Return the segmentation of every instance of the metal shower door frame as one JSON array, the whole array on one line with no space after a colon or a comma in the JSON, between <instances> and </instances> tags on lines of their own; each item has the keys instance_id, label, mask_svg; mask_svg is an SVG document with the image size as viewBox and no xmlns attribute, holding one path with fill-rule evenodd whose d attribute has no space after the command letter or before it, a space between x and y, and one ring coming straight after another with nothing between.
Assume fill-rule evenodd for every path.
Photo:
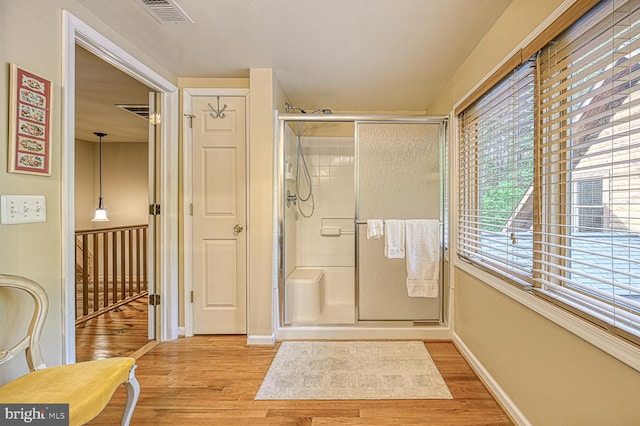
<instances>
[{"instance_id":1,"label":"metal shower door frame","mask_svg":"<svg viewBox=\"0 0 640 426\"><path fill-rule=\"evenodd\" d=\"M400 117L394 120L380 119L364 120L355 122L355 148L354 152L355 172L355 209L354 213L355 233L354 245L355 251L355 261L354 265L356 324L361 324L381 326L390 325L407 327L416 326L431 325L436 319L421 320L389 319L360 319L360 293L361 289L360 282L361 277L359 260L360 256L360 234L358 226L367 224L367 219L373 218L360 218L360 162L358 157L360 152L360 144L358 128L358 124L434 124L439 125L438 144L438 158L440 171L439 184L439 193L438 198L440 203L439 210L439 251L440 285L444 287L446 277L444 273L444 241L445 237L444 228L444 183L448 176L448 172L445 168L444 154L447 147L447 133L448 117L423 117L417 120L405 120ZM443 288L441 288L438 307L438 325L444 322L446 296Z\"/></svg>"}]
</instances>

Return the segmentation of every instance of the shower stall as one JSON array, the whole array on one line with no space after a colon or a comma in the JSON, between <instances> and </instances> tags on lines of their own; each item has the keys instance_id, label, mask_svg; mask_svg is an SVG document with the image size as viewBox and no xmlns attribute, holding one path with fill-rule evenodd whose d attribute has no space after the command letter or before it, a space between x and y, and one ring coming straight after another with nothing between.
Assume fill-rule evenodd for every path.
<instances>
[{"instance_id":1,"label":"shower stall","mask_svg":"<svg viewBox=\"0 0 640 426\"><path fill-rule=\"evenodd\" d=\"M286 104L285 114L278 115L276 161L276 191L277 227L274 253L277 270L274 280L277 319L276 334L278 338L428 338L449 337L445 322L448 297L444 266L444 183L447 177L445 157L447 126L446 117L332 114L327 108L310 112ZM433 232L421 243L430 253L430 264L420 264L418 269L426 267L435 279L430 297L413 294L408 290L416 256L409 243L409 222L431 224ZM405 231L400 232L392 227L406 222L407 256L390 256L386 246L397 243L393 239L399 237L404 251ZM382 235L374 231L374 224L379 224Z\"/></svg>"}]
</instances>

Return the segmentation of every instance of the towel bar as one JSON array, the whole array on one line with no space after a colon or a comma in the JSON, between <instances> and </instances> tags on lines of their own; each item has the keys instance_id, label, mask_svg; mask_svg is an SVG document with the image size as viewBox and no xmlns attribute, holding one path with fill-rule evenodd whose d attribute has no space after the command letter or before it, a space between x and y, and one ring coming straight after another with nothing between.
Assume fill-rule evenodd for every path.
<instances>
[{"instance_id":1,"label":"towel bar","mask_svg":"<svg viewBox=\"0 0 640 426\"><path fill-rule=\"evenodd\" d=\"M365 220L355 220L355 224L358 225L363 224L367 224L367 221ZM443 222L439 222L438 221L439 225L443 225Z\"/></svg>"}]
</instances>

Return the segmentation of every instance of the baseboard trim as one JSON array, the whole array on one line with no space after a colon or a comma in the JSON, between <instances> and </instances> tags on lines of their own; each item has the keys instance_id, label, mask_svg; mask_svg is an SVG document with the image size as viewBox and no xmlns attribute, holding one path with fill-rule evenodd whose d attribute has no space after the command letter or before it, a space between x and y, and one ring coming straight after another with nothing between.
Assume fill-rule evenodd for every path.
<instances>
[{"instance_id":1,"label":"baseboard trim","mask_svg":"<svg viewBox=\"0 0 640 426\"><path fill-rule=\"evenodd\" d=\"M273 334L271 335L247 335L247 345L274 345L276 342L275 335Z\"/></svg>"},{"instance_id":2,"label":"baseboard trim","mask_svg":"<svg viewBox=\"0 0 640 426\"><path fill-rule=\"evenodd\" d=\"M524 426L530 426L531 424L525 416L516 405L509 397L473 353L465 344L459 336L454 331L452 338L455 345L482 381L516 424Z\"/></svg>"}]
</instances>

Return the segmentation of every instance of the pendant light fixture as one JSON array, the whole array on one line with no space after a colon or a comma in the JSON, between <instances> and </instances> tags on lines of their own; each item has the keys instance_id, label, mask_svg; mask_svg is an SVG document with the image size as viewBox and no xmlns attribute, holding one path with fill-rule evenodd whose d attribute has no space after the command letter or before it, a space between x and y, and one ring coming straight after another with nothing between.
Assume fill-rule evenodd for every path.
<instances>
[{"instance_id":1,"label":"pendant light fixture","mask_svg":"<svg viewBox=\"0 0 640 426\"><path fill-rule=\"evenodd\" d=\"M94 136L95 135L99 137L99 197L98 206L95 211L95 215L92 221L109 221L107 216L107 212L103 205L102 188L102 138L108 134L100 132L94 132Z\"/></svg>"}]
</instances>

